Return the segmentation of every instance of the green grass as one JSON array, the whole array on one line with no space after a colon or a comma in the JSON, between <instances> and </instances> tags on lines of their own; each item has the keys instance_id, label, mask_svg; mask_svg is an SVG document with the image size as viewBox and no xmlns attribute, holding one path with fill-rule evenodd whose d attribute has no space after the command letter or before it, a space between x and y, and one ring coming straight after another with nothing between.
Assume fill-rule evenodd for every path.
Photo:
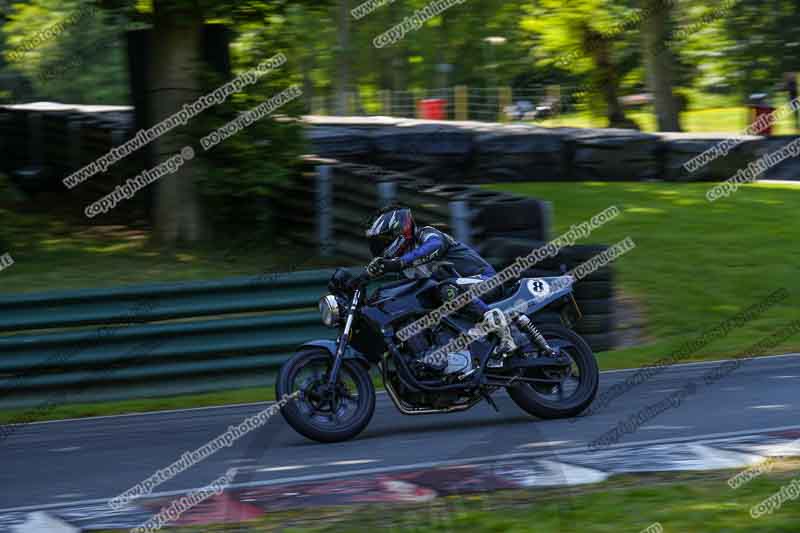
<instances>
[{"instance_id":1,"label":"green grass","mask_svg":"<svg viewBox=\"0 0 800 533\"><path fill-rule=\"evenodd\" d=\"M494 185L490 188L534 196L552 202L555 215L555 235L614 204L622 210L621 215L576 244L597 243L614 244L630 235L637 247L615 261L616 279L624 294L634 298L645 311L647 337L655 340L650 344L603 354L600 359L604 369L638 366L667 354L680 343L691 339L760 300L776 289L785 288L791 293L788 299L765 312L762 316L732 331L725 337L714 341L694 356L695 361L738 355L764 336L774 333L800 317L800 252L796 235L800 222L800 186L758 184L746 186L730 197L713 203L703 197L710 184L634 183L526 183ZM795 335L769 351L773 353L800 351L800 335Z\"/></svg>"},{"instance_id":2,"label":"green grass","mask_svg":"<svg viewBox=\"0 0 800 533\"><path fill-rule=\"evenodd\" d=\"M544 533L590 532L597 533L640 532L657 521L665 532L688 533L780 532L795 533L800 516L800 500L782 502L780 509L755 520L749 514L750 508L776 492L798 474L799 462L787 461L783 467L756 479L734 491L725 482L736 471L723 471L696 473L659 473L616 476L603 484L569 488L504 491L486 494L438 498L428 505L409 506L380 504L272 512L263 518L241 524L250 532L283 531L297 533L341 533L355 531L374 531L384 528L395 531L439 532L454 531L519 533L533 531ZM232 525L173 528L176 533L193 533L201 531L239 531Z\"/></svg>"},{"instance_id":3,"label":"green grass","mask_svg":"<svg viewBox=\"0 0 800 533\"><path fill-rule=\"evenodd\" d=\"M0 273L0 294L48 291L64 289L99 288L131 284L201 280L335 266L342 261L335 258L323 259L295 247L246 236L236 236L213 244L170 251L159 248L150 241L147 232L119 226L97 226L69 224L55 216L13 213L0 205L0 247L7 246L0 253L9 252L16 263Z\"/></svg>"},{"instance_id":4,"label":"green grass","mask_svg":"<svg viewBox=\"0 0 800 533\"><path fill-rule=\"evenodd\" d=\"M752 121L749 110L743 106L696 110L690 110L681 114L681 124L683 131L697 133L741 133ZM534 124L548 127L565 126L586 128L587 127L606 127L608 123L605 117L591 115L587 112L567 114L555 118L533 122ZM656 131L655 114L649 110L628 111L626 115L637 123L643 131L652 132ZM791 117L785 117L774 126L773 134L796 134Z\"/></svg>"},{"instance_id":5,"label":"green grass","mask_svg":"<svg viewBox=\"0 0 800 533\"><path fill-rule=\"evenodd\" d=\"M159 411L176 409L206 407L211 406L240 404L270 401L275 400L274 387L260 387L181 396L138 399L112 402L94 403L80 403L59 405L49 409L38 409L34 406L26 409L19 409L0 411L0 424L15 423L32 420L39 421L56 420Z\"/></svg>"}]
</instances>

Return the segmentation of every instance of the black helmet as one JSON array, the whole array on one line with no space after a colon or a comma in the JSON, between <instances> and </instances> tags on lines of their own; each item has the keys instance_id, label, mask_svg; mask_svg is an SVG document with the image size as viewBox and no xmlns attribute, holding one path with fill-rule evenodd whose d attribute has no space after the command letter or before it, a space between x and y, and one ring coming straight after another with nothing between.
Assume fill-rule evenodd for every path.
<instances>
[{"instance_id":1,"label":"black helmet","mask_svg":"<svg viewBox=\"0 0 800 533\"><path fill-rule=\"evenodd\" d=\"M394 259L399 257L410 249L413 245L416 228L410 209L406 208L388 208L381 213L372 223L366 234L371 252L374 257L381 257L389 259Z\"/></svg>"}]
</instances>

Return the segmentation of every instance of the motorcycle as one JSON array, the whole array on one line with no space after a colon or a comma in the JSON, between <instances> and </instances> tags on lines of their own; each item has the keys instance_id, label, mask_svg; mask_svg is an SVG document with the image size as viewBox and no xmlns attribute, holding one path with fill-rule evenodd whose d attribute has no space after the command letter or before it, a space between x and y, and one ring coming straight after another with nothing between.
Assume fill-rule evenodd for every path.
<instances>
[{"instance_id":1,"label":"motorcycle","mask_svg":"<svg viewBox=\"0 0 800 533\"><path fill-rule=\"evenodd\" d=\"M566 326L581 316L572 293L573 278L567 275L538 278L522 278L481 297L489 307L504 310L516 323L513 333L517 349L501 356L495 352L500 342L495 334L477 338L464 349L445 352L446 368L433 368L425 361L459 337L474 332L475 320L456 310L402 342L397 333L442 305L440 285L453 282L433 275L416 279L404 279L380 286L368 295L368 285L373 281L366 272L356 275L340 267L327 284L330 292L319 303L323 325L340 330L337 340L309 340L282 366L275 385L277 399L296 394L296 399L281 406L282 416L298 433L318 442L339 442L353 438L366 428L374 414L376 394L370 370L377 367L388 396L401 414L416 415L464 411L485 400L499 412L491 394L505 388L513 401L527 413L546 420L578 416L593 400L598 390L599 372L595 356L586 341ZM557 312L562 323L533 325L542 314ZM456 285L480 283L476 278L457 278Z\"/></svg>"}]
</instances>

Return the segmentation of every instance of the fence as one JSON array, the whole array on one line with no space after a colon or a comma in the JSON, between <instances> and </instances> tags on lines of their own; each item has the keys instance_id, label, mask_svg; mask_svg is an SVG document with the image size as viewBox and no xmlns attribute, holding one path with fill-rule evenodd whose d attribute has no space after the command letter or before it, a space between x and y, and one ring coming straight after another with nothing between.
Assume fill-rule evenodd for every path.
<instances>
[{"instance_id":1,"label":"fence","mask_svg":"<svg viewBox=\"0 0 800 533\"><path fill-rule=\"evenodd\" d=\"M543 85L527 88L497 87L475 87L459 86L436 89L421 89L397 91L383 90L371 93L348 92L345 97L347 116L383 116L401 118L425 118L420 102L433 99L443 101L444 120L503 122L514 120L537 120L556 117L563 113L574 111L586 96L584 89L576 86L558 85ZM312 96L310 111L312 115L337 115L337 95Z\"/></svg>"},{"instance_id":2,"label":"fence","mask_svg":"<svg viewBox=\"0 0 800 533\"><path fill-rule=\"evenodd\" d=\"M209 282L146 285L113 289L18 295L0 298L0 408L34 407L43 409L56 403L77 403L201 392L269 385L273 374L298 345L310 339L333 337L333 331L321 325L315 303L324 294L331 271L307 271Z\"/></svg>"}]
</instances>

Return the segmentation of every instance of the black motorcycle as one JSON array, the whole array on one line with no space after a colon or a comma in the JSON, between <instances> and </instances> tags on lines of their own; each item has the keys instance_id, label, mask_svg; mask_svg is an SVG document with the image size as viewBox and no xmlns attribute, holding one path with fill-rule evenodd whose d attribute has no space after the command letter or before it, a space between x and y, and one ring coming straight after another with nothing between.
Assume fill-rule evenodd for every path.
<instances>
[{"instance_id":1,"label":"black motorcycle","mask_svg":"<svg viewBox=\"0 0 800 533\"><path fill-rule=\"evenodd\" d=\"M401 413L411 415L465 411L484 399L497 411L491 394L504 387L514 402L529 414L546 419L574 417L590 405L598 389L599 372L595 357L586 341L565 325L581 317L572 293L572 276L521 279L482 296L490 308L498 308L514 317L513 336L518 349L500 356L496 352L499 342L494 334L477 338L466 348L444 354L447 368L431 367L429 357L475 329L475 319L459 311L443 317L435 324L402 341L396 333L442 305L442 283L453 283L433 276L420 279L403 279L377 288L368 295L370 279L366 273L355 276L346 269L337 269L329 283L330 294L319 300L323 325L339 329L338 340L317 340L306 343L282 367L275 386L278 399L299 392L296 398L283 406L281 412L288 423L300 434L320 442L340 442L358 435L370 422L375 409L375 389L369 369L378 368L388 395ZM542 323L541 317L555 314L561 318L558 323ZM481 282L471 277L455 280L458 286Z\"/></svg>"}]
</instances>

